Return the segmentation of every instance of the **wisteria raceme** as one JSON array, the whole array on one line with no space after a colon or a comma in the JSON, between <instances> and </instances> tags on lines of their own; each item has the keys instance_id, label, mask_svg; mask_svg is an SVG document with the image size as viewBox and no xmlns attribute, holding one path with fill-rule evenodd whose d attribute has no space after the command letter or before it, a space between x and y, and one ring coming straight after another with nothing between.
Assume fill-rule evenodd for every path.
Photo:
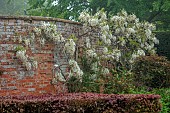
<instances>
[{"instance_id":1,"label":"wisteria raceme","mask_svg":"<svg viewBox=\"0 0 170 113\"><path fill-rule=\"evenodd\" d=\"M25 65L27 70L31 70L31 63L30 62L26 62Z\"/></svg>"},{"instance_id":2,"label":"wisteria raceme","mask_svg":"<svg viewBox=\"0 0 170 113\"><path fill-rule=\"evenodd\" d=\"M27 70L31 70L33 68L37 69L38 65L37 61L32 61L32 63L29 59L28 55L26 54L26 50L18 50L16 53L16 57L21 60L23 65L25 66Z\"/></svg>"},{"instance_id":3,"label":"wisteria raceme","mask_svg":"<svg viewBox=\"0 0 170 113\"><path fill-rule=\"evenodd\" d=\"M97 56L96 52L92 49L88 50L86 52L87 57L90 58L96 58Z\"/></svg>"},{"instance_id":4,"label":"wisteria raceme","mask_svg":"<svg viewBox=\"0 0 170 113\"><path fill-rule=\"evenodd\" d=\"M45 43L50 41L56 44L64 43L64 47L67 54L68 52L71 57L71 59L69 59L69 63L70 69L69 77L73 76L77 77L81 82L81 80L83 73L79 66L78 67L78 63L74 60L72 59L75 53L76 47L75 49L76 45L76 44L73 39L69 38L71 39L65 40L61 34L62 33L57 32L57 26L54 24L52 24L48 22L46 23L47 22L42 22L42 26L39 28L35 28L34 30L36 35L40 36L39 38L38 36L41 45L44 45ZM57 83L55 82L60 81L65 82L66 80L62 74L60 73L62 72L56 72L54 77L52 81L54 82L52 83ZM87 46L90 47L91 45L90 46L90 42L91 41L87 40ZM54 7L57 3L55 0L52 4ZM82 17L80 17L82 20L86 18L82 15ZM37 64L32 63L35 65L35 68ZM92 24L94 24L92 19ZM33 35L32 37L34 37ZM88 17L88 14L87 15Z\"/></svg>"},{"instance_id":5,"label":"wisteria raceme","mask_svg":"<svg viewBox=\"0 0 170 113\"><path fill-rule=\"evenodd\" d=\"M55 1L53 1L51 5L54 6L55 6L59 3L58 2L57 0Z\"/></svg>"},{"instance_id":6,"label":"wisteria raceme","mask_svg":"<svg viewBox=\"0 0 170 113\"><path fill-rule=\"evenodd\" d=\"M53 80L53 82L62 81L62 82L66 82L66 80L62 74L61 72L57 72L56 71L55 76Z\"/></svg>"},{"instance_id":7,"label":"wisteria raceme","mask_svg":"<svg viewBox=\"0 0 170 113\"><path fill-rule=\"evenodd\" d=\"M105 47L103 49L103 54L107 54L108 53L108 49L109 48Z\"/></svg>"},{"instance_id":8,"label":"wisteria raceme","mask_svg":"<svg viewBox=\"0 0 170 113\"><path fill-rule=\"evenodd\" d=\"M92 26L96 26L98 23L98 19L94 18L93 18L89 20L89 24Z\"/></svg>"},{"instance_id":9,"label":"wisteria raceme","mask_svg":"<svg viewBox=\"0 0 170 113\"><path fill-rule=\"evenodd\" d=\"M101 74L106 75L110 73L110 72L108 68L104 68L100 71L102 71Z\"/></svg>"},{"instance_id":10,"label":"wisteria raceme","mask_svg":"<svg viewBox=\"0 0 170 113\"><path fill-rule=\"evenodd\" d=\"M87 48L91 48L91 45L89 37L87 37L86 40L86 46Z\"/></svg>"},{"instance_id":11,"label":"wisteria raceme","mask_svg":"<svg viewBox=\"0 0 170 113\"><path fill-rule=\"evenodd\" d=\"M22 41L22 37L20 35L18 40L20 44Z\"/></svg>"},{"instance_id":12,"label":"wisteria raceme","mask_svg":"<svg viewBox=\"0 0 170 113\"><path fill-rule=\"evenodd\" d=\"M66 52L68 52L72 57L74 55L75 51L75 47L76 45L73 39L69 39L65 44L65 48Z\"/></svg>"},{"instance_id":13,"label":"wisteria raceme","mask_svg":"<svg viewBox=\"0 0 170 113\"><path fill-rule=\"evenodd\" d=\"M93 70L95 72L99 71L98 64L98 62L95 62L91 64L91 70Z\"/></svg>"},{"instance_id":14,"label":"wisteria raceme","mask_svg":"<svg viewBox=\"0 0 170 113\"><path fill-rule=\"evenodd\" d=\"M69 60L69 64L71 68L69 76L69 78L73 76L77 77L81 82L82 80L82 78L83 72L80 68L78 64L75 60L71 59Z\"/></svg>"},{"instance_id":15,"label":"wisteria raceme","mask_svg":"<svg viewBox=\"0 0 170 113\"><path fill-rule=\"evenodd\" d=\"M38 62L37 61L33 61L33 63L32 64L35 69L39 68L38 67Z\"/></svg>"}]
</instances>

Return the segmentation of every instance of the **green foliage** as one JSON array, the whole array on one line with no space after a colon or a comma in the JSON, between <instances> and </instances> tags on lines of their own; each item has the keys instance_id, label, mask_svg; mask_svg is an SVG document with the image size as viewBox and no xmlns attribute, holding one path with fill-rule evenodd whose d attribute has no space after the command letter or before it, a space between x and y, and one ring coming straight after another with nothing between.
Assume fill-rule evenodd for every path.
<instances>
[{"instance_id":1,"label":"green foliage","mask_svg":"<svg viewBox=\"0 0 170 113\"><path fill-rule=\"evenodd\" d=\"M0 76L3 74L4 70L0 69Z\"/></svg>"},{"instance_id":2,"label":"green foliage","mask_svg":"<svg viewBox=\"0 0 170 113\"><path fill-rule=\"evenodd\" d=\"M82 85L80 81L78 81L80 80L73 76L70 78L69 79L66 84L68 89L68 92L71 93L80 92L81 87Z\"/></svg>"},{"instance_id":3,"label":"green foliage","mask_svg":"<svg viewBox=\"0 0 170 113\"><path fill-rule=\"evenodd\" d=\"M162 109L161 113L169 113L170 109L170 88L164 88L160 89L154 89L152 92L152 93L161 95L161 97Z\"/></svg>"},{"instance_id":4,"label":"green foliage","mask_svg":"<svg viewBox=\"0 0 170 113\"><path fill-rule=\"evenodd\" d=\"M149 88L155 88L170 87L170 63L165 57L153 56L144 56L146 57L141 57L136 61L134 65L134 69L132 70L134 74L136 83L137 83L136 85L142 86L147 86Z\"/></svg>"},{"instance_id":5,"label":"green foliage","mask_svg":"<svg viewBox=\"0 0 170 113\"><path fill-rule=\"evenodd\" d=\"M105 88L104 92L106 93L121 94L126 94L131 93L131 91L135 89L134 85L133 84L133 79L134 81L133 75L132 73L127 71L128 70L123 69L119 70L116 70L118 71L112 70L112 75L109 77L107 81L105 81Z\"/></svg>"},{"instance_id":6,"label":"green foliage","mask_svg":"<svg viewBox=\"0 0 170 113\"><path fill-rule=\"evenodd\" d=\"M25 51L26 50L22 45L21 47L20 45L16 47L15 49L16 53L18 51Z\"/></svg>"},{"instance_id":7,"label":"green foliage","mask_svg":"<svg viewBox=\"0 0 170 113\"><path fill-rule=\"evenodd\" d=\"M41 16L47 16L60 18L71 19L75 19L75 18L77 19L79 15L79 13L83 11L83 10L87 8L86 6L87 4L87 0L82 1L80 0L57 0L58 2L58 4L54 6L52 4L54 0L28 0L28 4L30 5L30 9L29 7L28 12L30 15Z\"/></svg>"},{"instance_id":8,"label":"green foliage","mask_svg":"<svg viewBox=\"0 0 170 113\"><path fill-rule=\"evenodd\" d=\"M170 109L170 88L164 88L158 89L160 88L156 88L151 91L145 91L147 90L143 87L139 87L141 88L137 88L137 89L132 91L131 93L134 94L159 94L161 96L161 100L160 100L162 105L162 109L160 113L169 113Z\"/></svg>"},{"instance_id":9,"label":"green foliage","mask_svg":"<svg viewBox=\"0 0 170 113\"><path fill-rule=\"evenodd\" d=\"M0 0L1 7L0 8L0 15L26 15L26 9L28 5L26 2L29 0Z\"/></svg>"},{"instance_id":10,"label":"green foliage","mask_svg":"<svg viewBox=\"0 0 170 113\"><path fill-rule=\"evenodd\" d=\"M68 88L69 92L94 92L98 93L115 94L124 94L131 93L132 90L136 90L135 89L133 82L134 81L133 74L125 69L120 69L114 70L116 69L111 69L111 74L107 75L102 75L100 72L96 73L92 70L91 69L90 64L87 63L87 59L86 58L82 58L82 63L81 67L83 70L84 74L82 77L82 83L79 82L75 77L71 78L68 82ZM94 74L98 74L95 76L94 78Z\"/></svg>"}]
</instances>

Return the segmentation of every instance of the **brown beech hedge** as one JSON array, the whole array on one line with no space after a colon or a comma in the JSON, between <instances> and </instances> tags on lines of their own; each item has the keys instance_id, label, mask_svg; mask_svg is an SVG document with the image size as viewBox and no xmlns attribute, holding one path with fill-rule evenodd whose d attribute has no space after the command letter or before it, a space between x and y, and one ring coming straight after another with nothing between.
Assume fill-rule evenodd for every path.
<instances>
[{"instance_id":1,"label":"brown beech hedge","mask_svg":"<svg viewBox=\"0 0 170 113\"><path fill-rule=\"evenodd\" d=\"M62 94L54 95L48 94L40 96L30 96L32 95L26 96L12 96L0 97L0 112L3 113L159 113L161 110L160 96L159 95L147 94L106 94L86 93L69 93L67 94Z\"/></svg>"}]
</instances>

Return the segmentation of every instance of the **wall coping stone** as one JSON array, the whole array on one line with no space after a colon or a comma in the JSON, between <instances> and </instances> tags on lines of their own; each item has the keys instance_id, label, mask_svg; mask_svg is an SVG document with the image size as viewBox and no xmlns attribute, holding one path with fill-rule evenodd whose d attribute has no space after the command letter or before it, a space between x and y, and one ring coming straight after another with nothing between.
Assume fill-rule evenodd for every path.
<instances>
[{"instance_id":1,"label":"wall coping stone","mask_svg":"<svg viewBox=\"0 0 170 113\"><path fill-rule=\"evenodd\" d=\"M72 24L83 25L79 22L77 22L69 20L57 18L52 17L48 17L36 16L14 16L0 15L0 19L18 19L30 21L34 20L41 21L54 21L66 23Z\"/></svg>"}]
</instances>

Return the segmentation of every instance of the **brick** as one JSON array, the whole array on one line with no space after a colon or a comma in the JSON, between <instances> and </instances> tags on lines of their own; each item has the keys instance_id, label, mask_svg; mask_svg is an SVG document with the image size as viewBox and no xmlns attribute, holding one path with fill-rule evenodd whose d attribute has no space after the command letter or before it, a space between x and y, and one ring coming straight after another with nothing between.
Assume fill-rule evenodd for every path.
<instances>
[{"instance_id":1,"label":"brick","mask_svg":"<svg viewBox=\"0 0 170 113\"><path fill-rule=\"evenodd\" d=\"M42 94L47 93L45 90L40 90L39 93Z\"/></svg>"},{"instance_id":2,"label":"brick","mask_svg":"<svg viewBox=\"0 0 170 113\"><path fill-rule=\"evenodd\" d=\"M37 90L34 88L28 88L29 93L30 92L33 92Z\"/></svg>"},{"instance_id":3,"label":"brick","mask_svg":"<svg viewBox=\"0 0 170 113\"><path fill-rule=\"evenodd\" d=\"M17 90L17 87L15 86L8 86L8 90Z\"/></svg>"}]
</instances>

